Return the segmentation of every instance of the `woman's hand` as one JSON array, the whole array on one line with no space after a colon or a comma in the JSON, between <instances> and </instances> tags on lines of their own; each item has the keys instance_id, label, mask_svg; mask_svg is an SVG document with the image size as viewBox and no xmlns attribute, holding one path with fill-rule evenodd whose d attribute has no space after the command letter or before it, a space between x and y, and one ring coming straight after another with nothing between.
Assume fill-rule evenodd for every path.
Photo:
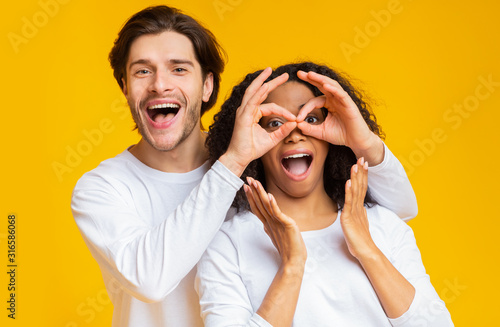
<instances>
[{"instance_id":1,"label":"woman's hand","mask_svg":"<svg viewBox=\"0 0 500 327\"><path fill-rule=\"evenodd\" d=\"M364 200L367 188L367 183L368 165L361 157L351 170L351 179L346 182L346 190L345 203L340 217L345 239L350 252L360 263L371 283L379 299L386 314L390 318L397 318L407 311L411 304L415 295L415 289L411 283L399 272L376 245L373 240L370 234L366 210L364 206Z\"/></svg>"},{"instance_id":2,"label":"woman's hand","mask_svg":"<svg viewBox=\"0 0 500 327\"><path fill-rule=\"evenodd\" d=\"M297 118L298 126L303 132L303 133L336 145L345 145L352 149L358 158L363 157L373 165L379 164L383 161L384 153L384 149L382 140L370 130L363 118L358 108L348 93L344 91L338 82L326 76L313 72L307 72L299 71L297 75L301 79L317 87L324 95L312 99L305 104L301 110ZM324 122L319 125L311 125L303 121L312 110L325 107L328 111L328 114Z\"/></svg>"},{"instance_id":3,"label":"woman's hand","mask_svg":"<svg viewBox=\"0 0 500 327\"><path fill-rule=\"evenodd\" d=\"M247 178L248 185L244 185L244 189L252 211L261 221L264 225L264 229L277 249L282 259L282 265L292 264L297 268L304 268L307 257L307 251L298 226L294 220L281 212L274 197L270 194L266 193L260 182L251 178Z\"/></svg>"},{"instance_id":4,"label":"woman's hand","mask_svg":"<svg viewBox=\"0 0 500 327\"><path fill-rule=\"evenodd\" d=\"M287 110L273 103L268 103L262 104L267 97L269 93L288 80L288 74L283 74L266 83L263 82L269 77L272 72L271 68L266 68L249 86L245 92L242 102L236 113L235 124L232 137L227 151L219 160L236 175L240 176L248 164L253 160L260 157L272 148L288 135L297 126L296 117ZM269 133L258 124L262 117L273 114L284 117L287 122L271 133Z\"/></svg>"},{"instance_id":5,"label":"woman's hand","mask_svg":"<svg viewBox=\"0 0 500 327\"><path fill-rule=\"evenodd\" d=\"M299 229L295 221L281 212L274 197L270 194L266 193L260 182L248 177L247 181L249 185L244 185L244 189L248 199L252 212L260 219L264 226L265 231L271 239L281 257L281 264L257 312L260 316L273 326L278 327L288 327L292 325L293 320L303 278L307 256L307 251Z\"/></svg>"},{"instance_id":6,"label":"woman's hand","mask_svg":"<svg viewBox=\"0 0 500 327\"><path fill-rule=\"evenodd\" d=\"M351 169L351 179L346 182L345 191L345 202L344 207L341 213L340 221L344 234L347 245L351 254L359 260L361 260L365 257L369 256L378 251L378 249L373 241L370 233L366 210L364 206L364 199L367 191L368 169L368 163L364 161L364 158L360 158L356 164Z\"/></svg>"}]
</instances>

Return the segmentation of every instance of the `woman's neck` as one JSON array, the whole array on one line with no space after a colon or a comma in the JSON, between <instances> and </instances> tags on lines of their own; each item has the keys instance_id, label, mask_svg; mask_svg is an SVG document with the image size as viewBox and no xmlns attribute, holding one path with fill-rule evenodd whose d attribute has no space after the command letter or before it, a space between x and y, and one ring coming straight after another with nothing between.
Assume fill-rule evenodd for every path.
<instances>
[{"instance_id":1,"label":"woman's neck","mask_svg":"<svg viewBox=\"0 0 500 327\"><path fill-rule=\"evenodd\" d=\"M298 198L290 196L286 193L279 191L271 192L276 199L278 205L281 211L288 216L294 219L298 225L301 231L316 230L322 229L328 227L336 220L338 208L337 204L328 196L323 187L320 187L318 191L314 191L306 196Z\"/></svg>"}]
</instances>

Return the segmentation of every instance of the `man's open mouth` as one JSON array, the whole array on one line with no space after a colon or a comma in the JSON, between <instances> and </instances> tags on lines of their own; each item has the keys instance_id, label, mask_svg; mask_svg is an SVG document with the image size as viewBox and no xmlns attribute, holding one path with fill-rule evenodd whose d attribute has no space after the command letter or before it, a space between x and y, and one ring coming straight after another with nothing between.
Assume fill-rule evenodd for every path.
<instances>
[{"instance_id":1,"label":"man's open mouth","mask_svg":"<svg viewBox=\"0 0 500 327\"><path fill-rule=\"evenodd\" d=\"M161 123L166 122L174 118L179 111L181 105L174 103L164 103L160 104L154 105L147 108L147 112L151 120L157 123Z\"/></svg>"},{"instance_id":2,"label":"man's open mouth","mask_svg":"<svg viewBox=\"0 0 500 327\"><path fill-rule=\"evenodd\" d=\"M308 154L301 153L299 154L295 154L284 157L281 161L283 168L291 174L297 176L302 175L307 172L313 160L312 156Z\"/></svg>"}]
</instances>

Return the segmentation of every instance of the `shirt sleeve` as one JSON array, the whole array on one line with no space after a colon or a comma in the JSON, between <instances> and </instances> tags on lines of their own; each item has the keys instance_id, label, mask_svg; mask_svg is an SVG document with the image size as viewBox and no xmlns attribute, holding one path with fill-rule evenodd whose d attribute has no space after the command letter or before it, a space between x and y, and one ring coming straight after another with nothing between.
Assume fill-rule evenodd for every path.
<instances>
[{"instance_id":1,"label":"shirt sleeve","mask_svg":"<svg viewBox=\"0 0 500 327\"><path fill-rule=\"evenodd\" d=\"M207 250L202 257L198 265L195 287L200 297L201 315L204 321L204 326L209 327L244 326L253 327L273 327L255 312L251 304L246 287L241 278L239 271L239 264L237 247L226 233L222 229L215 237Z\"/></svg>"},{"instance_id":2,"label":"shirt sleeve","mask_svg":"<svg viewBox=\"0 0 500 327\"><path fill-rule=\"evenodd\" d=\"M123 289L142 301L150 303L163 300L193 268L222 224L237 191L244 183L219 162L216 162L184 201L158 225L152 228L141 219L133 208L133 204L129 203L112 188L106 187L105 182L92 188L86 187L74 188L71 206L75 220L86 243L101 269L110 274L118 281Z\"/></svg>"},{"instance_id":3,"label":"shirt sleeve","mask_svg":"<svg viewBox=\"0 0 500 327\"><path fill-rule=\"evenodd\" d=\"M417 215L418 209L416 197L410 182L403 167L399 161L392 153L384 143L384 160L378 165L369 168L368 181L368 186L370 194L376 203L389 209L398 215L403 221L408 221Z\"/></svg>"},{"instance_id":4,"label":"shirt sleeve","mask_svg":"<svg viewBox=\"0 0 500 327\"><path fill-rule=\"evenodd\" d=\"M447 327L454 326L449 313L444 302L439 297L433 286L422 262L421 255L416 243L412 229L406 224L400 221L397 221L396 228L393 228L387 239L394 240L392 244L392 254L389 259L397 270L415 287L415 296L409 308L404 314L397 318L389 320L392 326L403 327L423 326L430 327ZM386 209L379 207L379 212L382 211L382 214L394 214L388 213Z\"/></svg>"}]
</instances>

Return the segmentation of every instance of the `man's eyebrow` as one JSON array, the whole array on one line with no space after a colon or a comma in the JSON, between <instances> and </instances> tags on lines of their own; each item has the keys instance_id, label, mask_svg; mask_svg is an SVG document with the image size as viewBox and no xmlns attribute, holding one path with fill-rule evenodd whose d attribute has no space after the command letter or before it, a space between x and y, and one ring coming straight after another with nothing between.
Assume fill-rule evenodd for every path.
<instances>
[{"instance_id":1,"label":"man's eyebrow","mask_svg":"<svg viewBox=\"0 0 500 327\"><path fill-rule=\"evenodd\" d=\"M186 59L171 59L167 61L171 64L185 64L194 67L194 65L193 61ZM151 63L151 61L147 59L139 59L134 61L129 64L129 69L133 66L139 64L145 64L147 65Z\"/></svg>"},{"instance_id":2,"label":"man's eyebrow","mask_svg":"<svg viewBox=\"0 0 500 327\"><path fill-rule=\"evenodd\" d=\"M129 69L135 65L140 64L149 64L150 62L149 60L145 59L139 59L134 61L129 64Z\"/></svg>"},{"instance_id":3,"label":"man's eyebrow","mask_svg":"<svg viewBox=\"0 0 500 327\"><path fill-rule=\"evenodd\" d=\"M193 61L186 59L170 59L169 62L173 64L186 64L194 67L194 65Z\"/></svg>"}]
</instances>

